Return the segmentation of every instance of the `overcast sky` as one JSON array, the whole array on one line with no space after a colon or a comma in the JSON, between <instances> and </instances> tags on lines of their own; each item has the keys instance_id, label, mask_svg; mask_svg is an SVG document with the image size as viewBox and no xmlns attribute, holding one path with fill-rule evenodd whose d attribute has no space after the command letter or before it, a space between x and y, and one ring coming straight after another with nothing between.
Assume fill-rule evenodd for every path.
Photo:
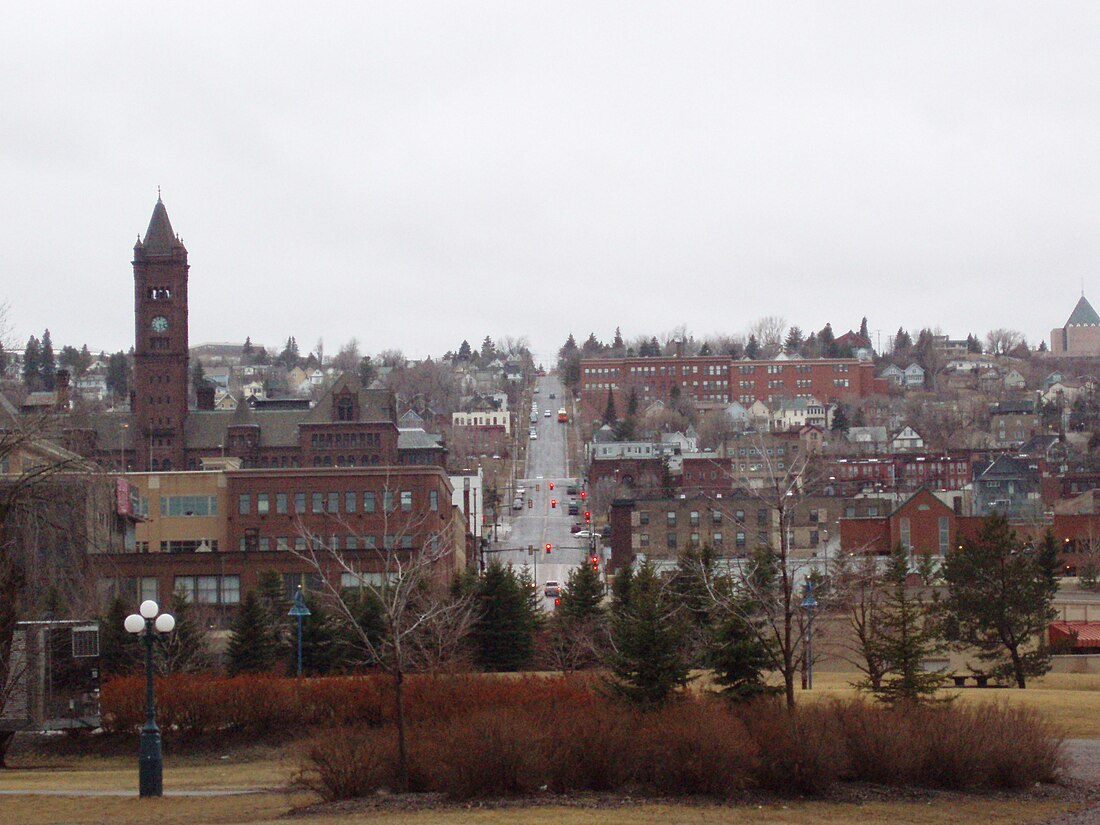
<instances>
[{"instance_id":1,"label":"overcast sky","mask_svg":"<svg viewBox=\"0 0 1100 825\"><path fill-rule=\"evenodd\" d=\"M695 335L743 332L758 317L775 313L809 331L830 322L838 333L868 317L871 331L937 326L956 338L1002 326L1022 330L1033 343L1066 320L1082 289L1100 307L1095 273L1100 256L1100 3L800 3L392 2L382 3L8 4L0 34L0 288L20 343L49 326L55 342L120 349L133 342L131 246L145 230L160 186L172 221L190 251L190 342L254 340L277 348L292 334L306 351L322 336L328 353L355 336L367 353L396 347L415 357L456 349L462 339L527 335L538 353L554 351L567 335L660 334L684 324Z\"/></svg>"}]
</instances>

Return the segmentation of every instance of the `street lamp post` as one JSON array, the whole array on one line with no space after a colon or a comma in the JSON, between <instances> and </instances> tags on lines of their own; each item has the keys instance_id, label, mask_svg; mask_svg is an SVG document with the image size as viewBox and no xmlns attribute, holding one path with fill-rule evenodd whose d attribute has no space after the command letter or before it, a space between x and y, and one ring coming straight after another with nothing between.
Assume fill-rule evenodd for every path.
<instances>
[{"instance_id":1,"label":"street lamp post","mask_svg":"<svg viewBox=\"0 0 1100 825\"><path fill-rule=\"evenodd\" d=\"M807 610L807 633L806 652L807 680L806 685L807 689L812 689L812 670L813 666L812 655L813 618L814 610L818 604L816 599L813 594L813 588L812 581L807 580L805 587L806 588L805 595L801 603L801 607Z\"/></svg>"},{"instance_id":2,"label":"street lamp post","mask_svg":"<svg viewBox=\"0 0 1100 825\"><path fill-rule=\"evenodd\" d=\"M302 643L303 619L312 614L304 601L301 585L298 585L294 598L293 605L287 614L297 619L297 676L301 678L302 672Z\"/></svg>"},{"instance_id":3,"label":"street lamp post","mask_svg":"<svg viewBox=\"0 0 1100 825\"><path fill-rule=\"evenodd\" d=\"M125 629L130 633L143 635L146 651L146 720L141 733L139 756L139 797L160 797L163 793L163 763L160 732L155 719L155 702L153 672L153 646L157 633L169 633L175 628L175 618L169 613L159 613L159 607L154 600L146 600L140 604L139 613L129 615L124 622Z\"/></svg>"}]
</instances>

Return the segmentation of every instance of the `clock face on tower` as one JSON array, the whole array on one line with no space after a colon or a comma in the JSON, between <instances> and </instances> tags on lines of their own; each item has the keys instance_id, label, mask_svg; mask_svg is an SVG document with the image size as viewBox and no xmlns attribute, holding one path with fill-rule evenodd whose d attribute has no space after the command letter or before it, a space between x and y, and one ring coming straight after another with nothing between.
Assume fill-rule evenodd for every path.
<instances>
[{"instance_id":1,"label":"clock face on tower","mask_svg":"<svg viewBox=\"0 0 1100 825\"><path fill-rule=\"evenodd\" d=\"M158 315L151 320L151 327L153 331L160 333L168 331L169 323L166 317Z\"/></svg>"}]
</instances>

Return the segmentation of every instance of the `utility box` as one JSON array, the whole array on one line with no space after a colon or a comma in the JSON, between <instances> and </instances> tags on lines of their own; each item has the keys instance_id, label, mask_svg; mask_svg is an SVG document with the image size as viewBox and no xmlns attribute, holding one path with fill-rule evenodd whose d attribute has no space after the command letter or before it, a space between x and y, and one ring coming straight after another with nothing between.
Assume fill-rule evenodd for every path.
<instances>
[{"instance_id":1,"label":"utility box","mask_svg":"<svg viewBox=\"0 0 1100 825\"><path fill-rule=\"evenodd\" d=\"M99 690L100 686L99 626L97 622L59 620L17 623L13 640L11 662L7 684L0 694L0 731L93 729L100 726Z\"/></svg>"}]
</instances>

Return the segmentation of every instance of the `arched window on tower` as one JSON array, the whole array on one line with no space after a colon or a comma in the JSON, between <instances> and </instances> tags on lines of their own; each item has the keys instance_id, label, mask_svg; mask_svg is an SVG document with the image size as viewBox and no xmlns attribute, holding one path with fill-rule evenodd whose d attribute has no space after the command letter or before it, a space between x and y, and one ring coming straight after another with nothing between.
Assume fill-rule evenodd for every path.
<instances>
[{"instance_id":1,"label":"arched window on tower","mask_svg":"<svg viewBox=\"0 0 1100 825\"><path fill-rule=\"evenodd\" d=\"M354 421L354 404L353 399L349 396L342 396L337 400L336 409L336 420L341 421Z\"/></svg>"}]
</instances>

